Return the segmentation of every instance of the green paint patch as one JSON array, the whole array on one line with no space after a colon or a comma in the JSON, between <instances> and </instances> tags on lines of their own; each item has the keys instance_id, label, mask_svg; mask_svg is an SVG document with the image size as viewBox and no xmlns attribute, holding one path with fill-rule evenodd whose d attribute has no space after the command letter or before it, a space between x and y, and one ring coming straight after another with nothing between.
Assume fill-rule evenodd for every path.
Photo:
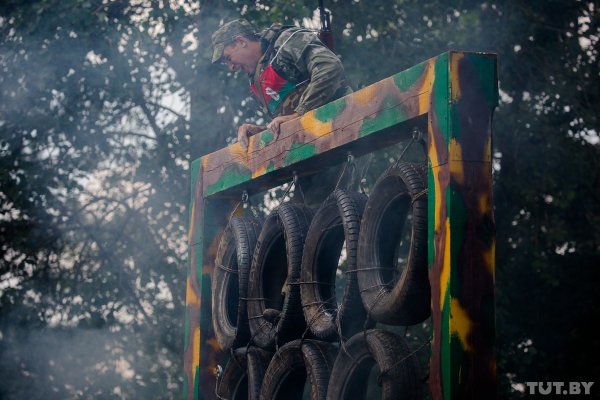
<instances>
[{"instance_id":1,"label":"green paint patch","mask_svg":"<svg viewBox=\"0 0 600 400\"><path fill-rule=\"evenodd\" d=\"M440 370L442 383L443 399L451 399L450 395L451 387L451 363L453 354L451 350L450 325L450 298L447 290L446 292L446 298L444 302L444 306L441 312L441 326L440 349Z\"/></svg>"},{"instance_id":2,"label":"green paint patch","mask_svg":"<svg viewBox=\"0 0 600 400\"><path fill-rule=\"evenodd\" d=\"M276 169L275 163L272 161L267 165L266 172L267 173L273 171Z\"/></svg>"},{"instance_id":3,"label":"green paint patch","mask_svg":"<svg viewBox=\"0 0 600 400\"><path fill-rule=\"evenodd\" d=\"M192 219L192 213L194 209L194 204L193 200L189 203L188 208L188 229L190 230L194 228L194 222ZM192 197L194 192L192 188ZM189 272L188 275L189 277Z\"/></svg>"},{"instance_id":4,"label":"green paint patch","mask_svg":"<svg viewBox=\"0 0 600 400\"><path fill-rule=\"evenodd\" d=\"M265 147L269 144L273 142L275 138L273 132L269 130L265 130L261 135L259 143L259 149L261 149Z\"/></svg>"},{"instance_id":5,"label":"green paint patch","mask_svg":"<svg viewBox=\"0 0 600 400\"><path fill-rule=\"evenodd\" d=\"M394 84L402 91L406 91L415 85L422 76L425 70L427 63L423 62L393 76Z\"/></svg>"},{"instance_id":6,"label":"green paint patch","mask_svg":"<svg viewBox=\"0 0 600 400\"><path fill-rule=\"evenodd\" d=\"M214 184L207 187L206 196L211 195L219 192L234 186L252 179L252 175L250 171L244 167L238 164L234 164L226 167L225 170L219 180Z\"/></svg>"},{"instance_id":7,"label":"green paint patch","mask_svg":"<svg viewBox=\"0 0 600 400\"><path fill-rule=\"evenodd\" d=\"M486 56L475 54L466 54L463 62L467 61L471 63L472 67L477 73L477 78L479 82L481 91L490 107L495 107L498 102L498 90L496 66L496 57Z\"/></svg>"},{"instance_id":8,"label":"green paint patch","mask_svg":"<svg viewBox=\"0 0 600 400\"><path fill-rule=\"evenodd\" d=\"M197 400L199 399L200 392L199 387L200 370L199 366L196 366L195 370L194 387L194 399Z\"/></svg>"},{"instance_id":9,"label":"green paint patch","mask_svg":"<svg viewBox=\"0 0 600 400\"><path fill-rule=\"evenodd\" d=\"M314 111L315 118L321 122L328 122L332 120L340 114L344 110L346 106L346 102L344 98L342 98L335 101L326 104L320 107Z\"/></svg>"},{"instance_id":10,"label":"green paint patch","mask_svg":"<svg viewBox=\"0 0 600 400\"><path fill-rule=\"evenodd\" d=\"M460 142L461 134L461 127L460 117L461 115L459 109L456 105L454 103L450 109L450 118L452 130L451 134L453 138Z\"/></svg>"},{"instance_id":11,"label":"green paint patch","mask_svg":"<svg viewBox=\"0 0 600 400\"><path fill-rule=\"evenodd\" d=\"M194 190L196 185L197 179L201 178L202 159L200 158L191 162L190 169L191 191L191 199L190 201L192 205L194 201Z\"/></svg>"},{"instance_id":12,"label":"green paint patch","mask_svg":"<svg viewBox=\"0 0 600 400\"><path fill-rule=\"evenodd\" d=\"M491 111L497 105L498 97L498 90L497 79L495 71L495 58L481 55L471 54L465 54L465 57L459 61L459 65L463 65L468 64L467 68L461 68L458 72L458 84L461 88L467 86L471 87L470 92L477 93L469 99L458 98L458 102L464 101L469 102L477 101L479 103L485 102ZM459 141L461 137L461 124L460 122L461 112L456 104L452 104L450 111L451 128L452 130L451 135ZM461 74L460 70L470 70L472 75ZM477 104L478 108L484 104Z\"/></svg>"},{"instance_id":13,"label":"green paint patch","mask_svg":"<svg viewBox=\"0 0 600 400\"><path fill-rule=\"evenodd\" d=\"M208 275L206 275L202 282L200 298L200 320L199 322L201 331L205 336L209 330L212 326L211 293L211 277ZM201 351L201 356L204 360L207 352ZM203 344L201 348L205 347Z\"/></svg>"},{"instance_id":14,"label":"green paint patch","mask_svg":"<svg viewBox=\"0 0 600 400\"><path fill-rule=\"evenodd\" d=\"M306 144L294 143L289 150L286 156L284 161L284 165L287 166L300 161L310 158L316 154L316 149L315 145L311 144Z\"/></svg>"},{"instance_id":15,"label":"green paint patch","mask_svg":"<svg viewBox=\"0 0 600 400\"><path fill-rule=\"evenodd\" d=\"M382 108L380 112L370 117L364 118L358 136L363 137L376 132L390 127L406 120L407 120L407 116L400 106L390 98L386 98L383 103Z\"/></svg>"}]
</instances>

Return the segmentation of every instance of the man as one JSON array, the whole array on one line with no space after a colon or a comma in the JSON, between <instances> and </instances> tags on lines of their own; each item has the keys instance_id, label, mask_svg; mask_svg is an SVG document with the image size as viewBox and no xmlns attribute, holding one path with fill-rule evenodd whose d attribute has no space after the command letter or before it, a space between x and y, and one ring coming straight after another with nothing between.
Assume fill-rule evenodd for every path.
<instances>
[{"instance_id":1,"label":"man","mask_svg":"<svg viewBox=\"0 0 600 400\"><path fill-rule=\"evenodd\" d=\"M315 32L297 27L286 27L276 24L258 34L246 19L238 19L225 24L212 34L213 52L212 63L220 62L227 65L230 71L242 71L248 74L251 90L265 111L272 119L265 127L252 124L242 124L238 130L238 140L246 149L248 145L248 137L269 128L278 137L281 124L302 115L306 112L352 92L346 81L343 68L340 59L320 41Z\"/></svg>"}]
</instances>

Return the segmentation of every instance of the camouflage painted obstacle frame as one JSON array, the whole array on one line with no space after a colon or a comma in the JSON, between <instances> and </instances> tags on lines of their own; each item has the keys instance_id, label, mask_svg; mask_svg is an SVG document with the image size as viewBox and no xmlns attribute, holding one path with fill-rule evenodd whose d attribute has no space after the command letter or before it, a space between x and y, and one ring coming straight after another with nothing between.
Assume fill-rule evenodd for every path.
<instances>
[{"instance_id":1,"label":"camouflage painted obstacle frame","mask_svg":"<svg viewBox=\"0 0 600 400\"><path fill-rule=\"evenodd\" d=\"M498 98L497 60L494 54L460 52L447 52L310 112L284 125L278 141L269 129L250 138L248 152L237 143L193 161L191 171L191 198L188 235L189 257L186 296L184 396L189 399L215 399L215 368L224 358L212 331L210 289L219 237L244 190L253 193L276 186L291 178L293 170L304 176L345 160L348 150L358 156L410 138L413 127L426 124L428 135L428 260L432 297L433 336L429 380L433 399L471 399L494 398L496 384L494 350L495 332L494 277L495 227L492 205L492 116Z\"/></svg>"}]
</instances>

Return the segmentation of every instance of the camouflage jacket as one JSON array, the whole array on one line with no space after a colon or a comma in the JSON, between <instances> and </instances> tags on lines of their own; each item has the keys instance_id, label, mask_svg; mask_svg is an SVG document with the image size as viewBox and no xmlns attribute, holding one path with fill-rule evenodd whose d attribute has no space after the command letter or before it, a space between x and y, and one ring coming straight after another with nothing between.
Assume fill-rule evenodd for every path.
<instances>
[{"instance_id":1,"label":"camouflage jacket","mask_svg":"<svg viewBox=\"0 0 600 400\"><path fill-rule=\"evenodd\" d=\"M286 80L298 85L287 96L274 112L267 110L266 103L263 96L257 95L264 111L268 113L273 118L280 115L288 115L295 112L301 115L306 112L352 92L346 81L344 71L340 59L321 42L314 31L293 27L283 27L279 24L275 24L261 33L261 39L263 54L258 63L255 73L249 76L251 85L260 85L260 78L262 73L270 64L277 73Z\"/></svg>"}]
</instances>

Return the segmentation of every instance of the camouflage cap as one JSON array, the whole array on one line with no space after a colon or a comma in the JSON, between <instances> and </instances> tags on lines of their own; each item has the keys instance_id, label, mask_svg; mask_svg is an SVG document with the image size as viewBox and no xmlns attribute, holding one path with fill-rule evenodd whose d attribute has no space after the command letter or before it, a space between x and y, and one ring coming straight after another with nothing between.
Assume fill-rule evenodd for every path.
<instances>
[{"instance_id":1,"label":"camouflage cap","mask_svg":"<svg viewBox=\"0 0 600 400\"><path fill-rule=\"evenodd\" d=\"M234 40L236 36L240 35L244 36L257 34L252 25L246 19L237 19L227 23L222 26L212 34L212 40L213 50L212 63L216 63L221 59L223 52L225 46Z\"/></svg>"}]
</instances>

